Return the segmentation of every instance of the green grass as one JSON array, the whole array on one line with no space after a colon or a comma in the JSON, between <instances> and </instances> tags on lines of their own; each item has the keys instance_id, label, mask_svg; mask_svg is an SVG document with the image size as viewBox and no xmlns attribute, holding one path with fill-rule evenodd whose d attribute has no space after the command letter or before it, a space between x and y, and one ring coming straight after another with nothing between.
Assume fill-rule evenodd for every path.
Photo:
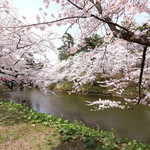
<instances>
[{"instance_id":1,"label":"green grass","mask_svg":"<svg viewBox=\"0 0 150 150\"><path fill-rule=\"evenodd\" d=\"M57 83L53 83L48 86L49 90L53 90L53 91L57 90L58 91L70 91L74 90L73 86L73 82L65 81L64 82L56 84Z\"/></svg>"},{"instance_id":2,"label":"green grass","mask_svg":"<svg viewBox=\"0 0 150 150\"><path fill-rule=\"evenodd\" d=\"M51 83L48 87L49 90L53 91L57 89L57 87L56 83Z\"/></svg>"},{"instance_id":3,"label":"green grass","mask_svg":"<svg viewBox=\"0 0 150 150\"><path fill-rule=\"evenodd\" d=\"M0 149L10 149L8 150L15 149L37 149L46 150L50 149L55 150L80 149L95 150L93 149L100 150L149 150L150 146L142 143L135 140L130 141L126 138L119 138L114 131L110 132L101 131L98 127L97 130L87 127L83 124L78 124L77 122L71 123L67 120L61 118L57 118L51 115L42 114L35 111L27 107L21 106L20 104L16 104L2 100L0 100L0 119L1 117L0 124Z\"/></svg>"},{"instance_id":4,"label":"green grass","mask_svg":"<svg viewBox=\"0 0 150 150\"><path fill-rule=\"evenodd\" d=\"M11 91L8 87L4 85L0 85L0 92L6 92Z\"/></svg>"},{"instance_id":5,"label":"green grass","mask_svg":"<svg viewBox=\"0 0 150 150\"><path fill-rule=\"evenodd\" d=\"M138 96L138 88L137 90L138 85L134 83L129 83L127 86L127 88L126 86L122 94L127 97L128 97L132 98L133 96L133 98Z\"/></svg>"},{"instance_id":6,"label":"green grass","mask_svg":"<svg viewBox=\"0 0 150 150\"><path fill-rule=\"evenodd\" d=\"M84 84L78 88L80 89L80 92L87 94L91 93L96 94L112 94L109 91L109 89L113 88L111 87L104 87L102 86L107 84L103 83L98 83L98 81L103 81L108 80L110 79L106 77L102 77L100 73L100 75L98 74L94 82L92 83L88 83ZM63 81L65 82L57 83L53 83L48 86L48 89L54 91L59 91L63 92L68 91L73 91L75 90L74 85L74 83L69 81Z\"/></svg>"},{"instance_id":7,"label":"green grass","mask_svg":"<svg viewBox=\"0 0 150 150\"><path fill-rule=\"evenodd\" d=\"M84 85L80 87L81 91L81 92L86 93L97 93L101 94L106 92L107 91L107 87L102 87L98 84L97 83L93 85L94 84L88 83L84 84Z\"/></svg>"},{"instance_id":8,"label":"green grass","mask_svg":"<svg viewBox=\"0 0 150 150\"><path fill-rule=\"evenodd\" d=\"M66 81L62 83L61 82L60 88L59 86L58 90L63 91L72 91L73 89L73 82Z\"/></svg>"}]
</instances>

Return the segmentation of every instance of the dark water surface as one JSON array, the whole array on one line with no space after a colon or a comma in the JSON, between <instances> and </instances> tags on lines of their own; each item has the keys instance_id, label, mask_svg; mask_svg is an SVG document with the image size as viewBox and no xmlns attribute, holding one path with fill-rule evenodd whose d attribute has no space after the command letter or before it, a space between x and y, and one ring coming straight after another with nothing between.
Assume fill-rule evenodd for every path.
<instances>
[{"instance_id":1,"label":"dark water surface","mask_svg":"<svg viewBox=\"0 0 150 150\"><path fill-rule=\"evenodd\" d=\"M99 125L100 129L110 131L112 128L116 130L117 134L122 137L127 137L130 139L136 139L143 142L148 143L150 144L150 107L141 105L139 105L133 110L122 110L115 108L106 109L97 111L91 111L92 107L95 107L93 106L86 106L87 102L85 101L94 101L99 100L100 96L90 95L84 95L72 94L70 95L66 93L55 93L59 96L57 97L56 97L50 93L46 95L42 94L38 89L25 89L22 91L20 91L16 89L17 90L15 90L11 92L0 93L0 96L6 97L6 96L10 99L15 102L20 103L22 99L26 100L27 105L40 112L50 114L59 117L63 116L63 118L67 119L70 121L74 121L75 119L79 121L81 121L88 126L92 126L96 127L96 125ZM122 99L107 97L101 97L103 99L117 100L121 100Z\"/></svg>"}]
</instances>

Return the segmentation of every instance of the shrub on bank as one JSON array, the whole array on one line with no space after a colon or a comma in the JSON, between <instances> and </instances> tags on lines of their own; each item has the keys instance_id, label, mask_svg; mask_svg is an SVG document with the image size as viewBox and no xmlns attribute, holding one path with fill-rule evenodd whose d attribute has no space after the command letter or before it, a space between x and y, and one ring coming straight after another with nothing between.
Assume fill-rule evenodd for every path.
<instances>
[{"instance_id":1,"label":"shrub on bank","mask_svg":"<svg viewBox=\"0 0 150 150\"><path fill-rule=\"evenodd\" d=\"M126 86L127 87L121 88L116 89L113 85L109 86L107 86L105 85L107 84L102 82L109 79L103 78L105 77L101 78L100 77L95 80L95 81L91 83L89 82L79 86L77 91L75 90L74 83L72 82L66 81L58 83L51 83L48 87L49 90L55 91L66 92L66 91L76 93L95 94L111 95L114 96L130 98L136 98L138 95L138 88L137 90L138 85L133 82L128 82ZM123 90L123 92L119 94L119 90ZM143 95L143 92L142 93Z\"/></svg>"}]
</instances>

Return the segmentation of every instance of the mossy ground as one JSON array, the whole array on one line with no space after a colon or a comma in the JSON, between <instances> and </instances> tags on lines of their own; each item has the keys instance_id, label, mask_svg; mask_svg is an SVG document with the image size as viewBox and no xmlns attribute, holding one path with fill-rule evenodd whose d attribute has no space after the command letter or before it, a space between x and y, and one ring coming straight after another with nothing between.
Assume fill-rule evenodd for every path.
<instances>
[{"instance_id":1,"label":"mossy ground","mask_svg":"<svg viewBox=\"0 0 150 150\"><path fill-rule=\"evenodd\" d=\"M11 90L9 87L9 83L7 82L3 82L5 83L1 83L0 86L0 92L10 92ZM13 88L14 87L19 87L19 83L18 82L14 82Z\"/></svg>"},{"instance_id":2,"label":"mossy ground","mask_svg":"<svg viewBox=\"0 0 150 150\"><path fill-rule=\"evenodd\" d=\"M129 83L124 90L122 94L125 96L132 97L137 97L138 95L138 88L137 90L138 85L134 83Z\"/></svg>"},{"instance_id":3,"label":"mossy ground","mask_svg":"<svg viewBox=\"0 0 150 150\"><path fill-rule=\"evenodd\" d=\"M106 92L108 88L107 87L103 87L101 86L97 83L91 84L92 83L87 83L83 85L80 87L80 89L82 93L89 93L102 94L106 93Z\"/></svg>"},{"instance_id":4,"label":"mossy ground","mask_svg":"<svg viewBox=\"0 0 150 150\"><path fill-rule=\"evenodd\" d=\"M74 90L73 86L73 82L65 81L63 82L55 84L57 83L53 83L48 86L49 90L56 91L70 91Z\"/></svg>"},{"instance_id":5,"label":"mossy ground","mask_svg":"<svg viewBox=\"0 0 150 150\"><path fill-rule=\"evenodd\" d=\"M7 87L9 86L4 85L0 85L0 92L7 92L12 91Z\"/></svg>"},{"instance_id":6,"label":"mossy ground","mask_svg":"<svg viewBox=\"0 0 150 150\"><path fill-rule=\"evenodd\" d=\"M150 145L146 145L136 141L137 140L129 141L126 138L122 139L117 136L114 132L110 132L100 131L99 128L97 130L91 129L82 124L73 123L69 123L68 120L64 120L61 118L57 118L53 116L39 113L27 107L21 106L20 104L16 104L2 100L0 100L0 149L5 150L63 150L103 150L150 150Z\"/></svg>"},{"instance_id":7,"label":"mossy ground","mask_svg":"<svg viewBox=\"0 0 150 150\"><path fill-rule=\"evenodd\" d=\"M80 86L79 87L80 90L76 93L92 94L96 94L107 95L118 97L134 98L138 97L138 84L133 83L135 82L127 81L128 85L125 87L123 92L121 93L123 94L118 94L120 89L116 89L117 88L112 85L108 86L104 86L106 85L105 81L108 81L112 79L120 79L124 76L122 75L124 74L120 73L115 76L103 76L103 74L99 73L96 76L95 81L91 82L88 82ZM64 82L54 83L49 85L48 88L53 91L59 91L63 92L68 91L68 92L75 91L74 87L74 83L72 82L66 81L62 81ZM115 88L116 90L112 90Z\"/></svg>"},{"instance_id":8,"label":"mossy ground","mask_svg":"<svg viewBox=\"0 0 150 150\"><path fill-rule=\"evenodd\" d=\"M83 93L93 93L97 94L106 93L108 91L106 87L104 87L100 86L97 82L97 80L93 83L87 83L79 87L80 88L80 92ZM51 84L47 87L51 90L56 91L70 91L75 90L73 86L74 85L73 82L65 81L63 82L55 84L57 83L53 83ZM101 81L106 80L103 78L101 78Z\"/></svg>"},{"instance_id":9,"label":"mossy ground","mask_svg":"<svg viewBox=\"0 0 150 150\"><path fill-rule=\"evenodd\" d=\"M62 83L59 85L59 86L58 90L63 91L70 91L74 90L73 86L73 82L66 81Z\"/></svg>"}]
</instances>

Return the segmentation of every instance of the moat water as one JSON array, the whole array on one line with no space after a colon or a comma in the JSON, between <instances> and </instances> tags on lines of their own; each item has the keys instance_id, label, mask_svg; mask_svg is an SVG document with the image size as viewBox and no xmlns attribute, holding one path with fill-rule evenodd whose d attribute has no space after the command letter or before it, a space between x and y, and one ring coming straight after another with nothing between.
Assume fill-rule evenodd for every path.
<instances>
[{"instance_id":1,"label":"moat water","mask_svg":"<svg viewBox=\"0 0 150 150\"><path fill-rule=\"evenodd\" d=\"M6 92L0 93L0 97L3 97L8 98L12 101L19 103L21 103L21 100L25 99L26 101L26 105L38 111L38 112L45 113L53 115L57 117L62 117L65 119L67 119L72 122L75 120L80 121L88 126L92 127L96 127L97 125L101 128L100 129L109 131L112 129L116 130L117 134L121 137L126 137L130 139L135 139L150 144L150 107L142 105L139 105L132 110L123 110L116 108L111 108L102 110L94 111L90 111L96 106L89 106L87 105L87 101L91 101L92 102L97 100L100 98L104 99L108 99L117 101L121 101L124 99L103 96L93 95L88 95L70 94L70 95L66 93L56 93L57 96L54 95L50 93L48 93L45 95L42 93L37 89L33 89L25 88L25 89L21 91L18 89L14 89L14 91L10 92Z\"/></svg>"}]
</instances>

